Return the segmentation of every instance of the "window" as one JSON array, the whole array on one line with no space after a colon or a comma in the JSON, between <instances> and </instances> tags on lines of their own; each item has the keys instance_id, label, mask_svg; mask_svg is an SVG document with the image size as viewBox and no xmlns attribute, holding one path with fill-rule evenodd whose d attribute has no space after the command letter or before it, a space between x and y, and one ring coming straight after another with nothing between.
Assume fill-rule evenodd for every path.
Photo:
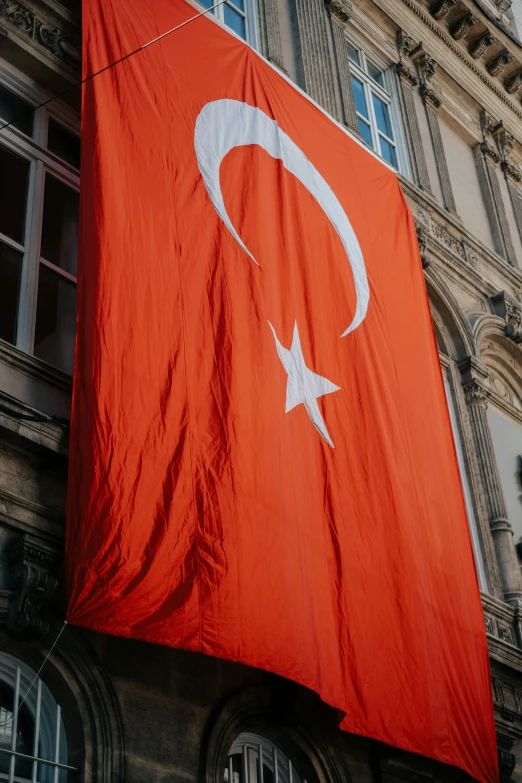
<instances>
[{"instance_id":1,"label":"window","mask_svg":"<svg viewBox=\"0 0 522 783\"><path fill-rule=\"evenodd\" d=\"M70 771L76 769L68 765L67 739L60 708L48 688L27 665L8 654L0 653L0 781L11 783L67 783Z\"/></svg>"},{"instance_id":2,"label":"window","mask_svg":"<svg viewBox=\"0 0 522 783\"><path fill-rule=\"evenodd\" d=\"M79 198L78 194L80 149L79 138L61 118L51 116L45 108L34 110L33 105L9 88L0 84L0 124L13 121L13 125L0 132L0 338L68 373L72 374L76 315L76 277Z\"/></svg>"},{"instance_id":3,"label":"window","mask_svg":"<svg viewBox=\"0 0 522 783\"><path fill-rule=\"evenodd\" d=\"M392 166L398 168L398 156L395 132L394 133L391 108L392 97L387 84L386 73L377 65L361 50L348 43L348 54L351 65L351 80L357 115L358 127L364 141Z\"/></svg>"},{"instance_id":4,"label":"window","mask_svg":"<svg viewBox=\"0 0 522 783\"><path fill-rule=\"evenodd\" d=\"M250 732L244 732L239 736L230 749L224 774L224 783L307 783L305 779L301 779L292 763L281 750L264 737Z\"/></svg>"},{"instance_id":5,"label":"window","mask_svg":"<svg viewBox=\"0 0 522 783\"><path fill-rule=\"evenodd\" d=\"M255 47L257 46L257 27L255 23L257 10L254 5L254 0L226 0L223 4L211 11L232 30L238 35ZM207 8L211 7L216 4L216 0L200 0L201 4Z\"/></svg>"}]
</instances>

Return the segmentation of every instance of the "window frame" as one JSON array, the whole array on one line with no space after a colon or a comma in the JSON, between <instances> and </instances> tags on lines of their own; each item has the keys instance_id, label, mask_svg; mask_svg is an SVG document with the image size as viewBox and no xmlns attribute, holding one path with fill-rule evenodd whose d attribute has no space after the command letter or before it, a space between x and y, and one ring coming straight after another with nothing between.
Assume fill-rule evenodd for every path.
<instances>
[{"instance_id":1,"label":"window frame","mask_svg":"<svg viewBox=\"0 0 522 783\"><path fill-rule=\"evenodd\" d=\"M32 740L33 751L30 756L22 755L31 761L31 780L35 781L39 776L38 767L42 766L51 772L44 778L52 777L54 783L58 783L61 771L76 773L79 769L69 764L69 757L67 736L61 708L48 687L38 675L21 659L2 651L0 655L0 681L12 691L13 695L11 746L9 750L1 749L2 756L7 755L9 759L9 773L0 773L0 780L10 782L29 779L15 776L16 759L22 756L16 750L17 724L21 706L26 707L35 723ZM51 726L53 735L51 739L47 737L47 753L40 753L39 742L44 742L42 727L54 712L55 726ZM50 754L54 759L43 757ZM65 754L62 748L65 741Z\"/></svg>"},{"instance_id":2,"label":"window frame","mask_svg":"<svg viewBox=\"0 0 522 783\"><path fill-rule=\"evenodd\" d=\"M218 20L225 28L229 32L248 44L259 53L260 49L259 12L257 0L244 0L244 12L241 11L233 0L224 0L226 1L213 10L209 15ZM226 23L224 17L224 9L225 5L229 5L233 10L244 16L246 36L244 39L230 27ZM208 5L199 0L199 5L207 9L215 4L215 0L208 0Z\"/></svg>"},{"instance_id":3,"label":"window frame","mask_svg":"<svg viewBox=\"0 0 522 783\"><path fill-rule=\"evenodd\" d=\"M15 347L34 357L36 361L46 361L34 356L34 346L39 273L41 262L66 281L77 286L77 279L62 269L41 258L40 254L45 178L48 173L78 193L80 188L80 171L47 149L47 135L50 118L75 135L80 135L80 119L73 109L56 99L51 105L35 109L32 136L27 136L12 125L0 131L0 144L10 152L29 161L29 171L23 245L0 233L0 241L22 254L22 262L16 330ZM19 97L36 106L51 97L45 91L37 89L26 81L23 75L0 60L0 82ZM57 370L69 375L67 371L52 365Z\"/></svg>"},{"instance_id":4,"label":"window frame","mask_svg":"<svg viewBox=\"0 0 522 783\"><path fill-rule=\"evenodd\" d=\"M396 171L409 177L410 169L406 150L404 129L400 120L398 96L392 65L353 34L346 37L346 52L351 76L362 82L369 118L363 118L354 106L357 117L369 124L372 141L372 145L366 145L386 164ZM389 110L389 117L393 138L389 137L378 129L372 95L374 94L387 105ZM395 149L398 166L393 166L381 153L379 139L382 135ZM382 73L383 81L382 85L370 76L367 67L368 61ZM349 45L357 51L359 56L360 64L355 63L349 56Z\"/></svg>"}]
</instances>

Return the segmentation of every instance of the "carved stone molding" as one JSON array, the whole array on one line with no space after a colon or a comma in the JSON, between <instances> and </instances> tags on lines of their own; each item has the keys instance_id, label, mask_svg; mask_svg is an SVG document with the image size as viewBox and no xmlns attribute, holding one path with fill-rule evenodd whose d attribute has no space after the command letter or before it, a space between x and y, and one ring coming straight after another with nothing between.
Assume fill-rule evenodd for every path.
<instances>
[{"instance_id":1,"label":"carved stone molding","mask_svg":"<svg viewBox=\"0 0 522 783\"><path fill-rule=\"evenodd\" d=\"M508 64L512 62L513 58L512 53L507 50L503 50L496 56L488 62L486 67L491 76L497 77L500 76Z\"/></svg>"},{"instance_id":2,"label":"carved stone molding","mask_svg":"<svg viewBox=\"0 0 522 783\"><path fill-rule=\"evenodd\" d=\"M14 635L24 637L35 635L42 636L48 631L49 625L44 616L45 610L57 587L57 574L60 564L61 557L43 542L25 534L14 539L7 549L8 567L8 579L11 592L7 624L8 631Z\"/></svg>"},{"instance_id":3,"label":"carved stone molding","mask_svg":"<svg viewBox=\"0 0 522 783\"><path fill-rule=\"evenodd\" d=\"M450 26L450 32L455 40L459 40L465 36L473 26L477 24L478 20L470 10L461 19Z\"/></svg>"},{"instance_id":4,"label":"carved stone molding","mask_svg":"<svg viewBox=\"0 0 522 783\"><path fill-rule=\"evenodd\" d=\"M491 32L487 30L468 46L468 53L475 59L482 57L490 47L496 43L496 39Z\"/></svg>"},{"instance_id":5,"label":"carved stone molding","mask_svg":"<svg viewBox=\"0 0 522 783\"><path fill-rule=\"evenodd\" d=\"M435 109L439 109L442 104L442 95L436 90L432 88L425 84L422 84L419 91L425 102L431 105Z\"/></svg>"},{"instance_id":6,"label":"carved stone molding","mask_svg":"<svg viewBox=\"0 0 522 783\"><path fill-rule=\"evenodd\" d=\"M503 290L490 297L490 300L493 312L505 321L504 334L518 344L522 342L522 304L509 297Z\"/></svg>"},{"instance_id":7,"label":"carved stone molding","mask_svg":"<svg viewBox=\"0 0 522 783\"><path fill-rule=\"evenodd\" d=\"M340 22L344 24L352 17L352 4L346 0L325 0L325 7L328 13Z\"/></svg>"},{"instance_id":8,"label":"carved stone molding","mask_svg":"<svg viewBox=\"0 0 522 783\"><path fill-rule=\"evenodd\" d=\"M490 396L490 392L476 380L473 380L463 387L466 404L469 406L474 405L480 405L486 407L488 399Z\"/></svg>"},{"instance_id":9,"label":"carved stone molding","mask_svg":"<svg viewBox=\"0 0 522 783\"><path fill-rule=\"evenodd\" d=\"M438 20L445 18L450 11L456 4L457 0L438 0L430 6L430 11L433 17Z\"/></svg>"},{"instance_id":10,"label":"carved stone molding","mask_svg":"<svg viewBox=\"0 0 522 783\"><path fill-rule=\"evenodd\" d=\"M395 69L399 79L403 80L408 83L411 87L415 87L419 84L419 80L412 68L403 62L396 63Z\"/></svg>"},{"instance_id":11,"label":"carved stone molding","mask_svg":"<svg viewBox=\"0 0 522 783\"><path fill-rule=\"evenodd\" d=\"M430 260L427 257L426 251L427 249L428 233L425 226L424 226L417 220L415 220L415 226L419 248L422 265L423 269L427 269L430 264Z\"/></svg>"},{"instance_id":12,"label":"carved stone molding","mask_svg":"<svg viewBox=\"0 0 522 783\"><path fill-rule=\"evenodd\" d=\"M504 87L508 93L513 94L517 92L522 85L522 70L518 70L504 81Z\"/></svg>"},{"instance_id":13,"label":"carved stone molding","mask_svg":"<svg viewBox=\"0 0 522 783\"><path fill-rule=\"evenodd\" d=\"M486 140L485 140L480 144L480 148L485 157L489 159L493 164L497 165L500 161L501 157L498 151Z\"/></svg>"},{"instance_id":14,"label":"carved stone molding","mask_svg":"<svg viewBox=\"0 0 522 783\"><path fill-rule=\"evenodd\" d=\"M36 15L33 11L19 3L12 0L0 0L0 17L15 28L17 32L25 35L51 53L63 62L71 66L79 66L81 58L79 45L72 41L59 29L50 26Z\"/></svg>"},{"instance_id":15,"label":"carved stone molding","mask_svg":"<svg viewBox=\"0 0 522 783\"><path fill-rule=\"evenodd\" d=\"M511 752L514 744L514 739L504 734L497 733L497 746L498 752L499 774L500 783L510 783L512 774L516 765L516 756Z\"/></svg>"}]
</instances>

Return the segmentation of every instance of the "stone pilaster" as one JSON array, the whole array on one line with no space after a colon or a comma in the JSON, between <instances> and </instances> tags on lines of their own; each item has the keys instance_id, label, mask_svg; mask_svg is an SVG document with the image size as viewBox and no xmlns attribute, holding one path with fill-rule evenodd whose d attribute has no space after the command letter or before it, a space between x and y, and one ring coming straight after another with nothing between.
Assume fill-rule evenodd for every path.
<instances>
[{"instance_id":1,"label":"stone pilaster","mask_svg":"<svg viewBox=\"0 0 522 783\"><path fill-rule=\"evenodd\" d=\"M433 58L428 56L421 45L411 54L418 67L421 84L420 91L425 107L437 168L445 208L450 212L456 215L456 208L439 122L438 111L442 103L442 96L431 84L431 80L435 73L438 64Z\"/></svg>"},{"instance_id":2,"label":"stone pilaster","mask_svg":"<svg viewBox=\"0 0 522 783\"><path fill-rule=\"evenodd\" d=\"M409 61L409 56L415 45L412 39L401 31L398 36L397 43L400 61L396 66L396 71L399 81L402 110L408 145L413 171L413 177L416 184L425 191L432 192L426 162L424 149L418 121L414 98L414 90L418 87L419 81Z\"/></svg>"},{"instance_id":3,"label":"stone pilaster","mask_svg":"<svg viewBox=\"0 0 522 783\"><path fill-rule=\"evenodd\" d=\"M520 573L513 541L513 533L511 525L507 517L507 513L487 417L487 407L489 392L481 383L487 376L487 370L471 357L460 364L466 402L484 490L490 528L493 540L505 600L518 608L522 599L522 586Z\"/></svg>"},{"instance_id":4,"label":"stone pilaster","mask_svg":"<svg viewBox=\"0 0 522 783\"><path fill-rule=\"evenodd\" d=\"M496 139L501 125L483 112L482 122L483 134L483 141L474 150L475 157L479 178L479 182L487 212L496 252L513 265L517 263L509 225L498 177L498 169L501 158Z\"/></svg>"},{"instance_id":5,"label":"stone pilaster","mask_svg":"<svg viewBox=\"0 0 522 783\"><path fill-rule=\"evenodd\" d=\"M342 120L352 131L359 135L356 111L351 79L345 33L345 25L351 15L351 6L347 0L325 0L325 6L330 19L336 64L342 104Z\"/></svg>"},{"instance_id":6,"label":"stone pilaster","mask_svg":"<svg viewBox=\"0 0 522 783\"><path fill-rule=\"evenodd\" d=\"M299 40L301 49L304 84L305 90L317 103L334 117L338 118L338 109L335 94L333 71L329 48L327 26L327 15L323 4L318 0L296 0L295 4L297 15Z\"/></svg>"},{"instance_id":7,"label":"stone pilaster","mask_svg":"<svg viewBox=\"0 0 522 783\"><path fill-rule=\"evenodd\" d=\"M259 0L260 35L262 52L266 58L281 69L286 72L283 64L283 60L277 0Z\"/></svg>"},{"instance_id":8,"label":"stone pilaster","mask_svg":"<svg viewBox=\"0 0 522 783\"><path fill-rule=\"evenodd\" d=\"M506 181L510 198L513 208L518 231L522 241L522 204L520 184L522 179L522 172L519 166L512 159L513 141L513 137L500 123L496 133L497 140L501 154L501 168L504 174ZM514 75L518 78L519 74Z\"/></svg>"},{"instance_id":9,"label":"stone pilaster","mask_svg":"<svg viewBox=\"0 0 522 783\"><path fill-rule=\"evenodd\" d=\"M437 167L445 208L453 214L457 214L456 206L453 193L445 151L441 134L438 113L442 100L440 93L431 88L426 84L422 84L420 90L426 110L429 127L434 150Z\"/></svg>"}]
</instances>

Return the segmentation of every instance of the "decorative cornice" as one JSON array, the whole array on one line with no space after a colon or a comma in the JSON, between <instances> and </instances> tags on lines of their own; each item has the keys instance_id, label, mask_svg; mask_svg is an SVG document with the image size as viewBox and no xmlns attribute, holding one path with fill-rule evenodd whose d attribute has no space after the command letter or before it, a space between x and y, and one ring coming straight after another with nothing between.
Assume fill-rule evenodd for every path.
<instances>
[{"instance_id":1,"label":"decorative cornice","mask_svg":"<svg viewBox=\"0 0 522 783\"><path fill-rule=\"evenodd\" d=\"M518 70L504 81L504 86L507 92L510 94L516 93L522 84L522 70Z\"/></svg>"},{"instance_id":2,"label":"decorative cornice","mask_svg":"<svg viewBox=\"0 0 522 783\"><path fill-rule=\"evenodd\" d=\"M347 0L325 0L325 6L326 10L330 16L338 21L343 25L352 17L352 4Z\"/></svg>"},{"instance_id":3,"label":"decorative cornice","mask_svg":"<svg viewBox=\"0 0 522 783\"><path fill-rule=\"evenodd\" d=\"M74 68L79 68L81 57L79 45L69 39L63 31L56 27L52 27L39 17L29 8L13 0L0 0L0 18L6 22L15 29L17 33L25 35L67 65Z\"/></svg>"},{"instance_id":4,"label":"decorative cornice","mask_svg":"<svg viewBox=\"0 0 522 783\"><path fill-rule=\"evenodd\" d=\"M468 11L461 19L450 26L450 33L455 40L459 40L465 36L473 26L477 24L478 20L471 11Z\"/></svg>"},{"instance_id":5,"label":"decorative cornice","mask_svg":"<svg viewBox=\"0 0 522 783\"><path fill-rule=\"evenodd\" d=\"M440 20L446 17L449 12L456 4L457 0L439 0L430 6L430 12L435 19Z\"/></svg>"},{"instance_id":6,"label":"decorative cornice","mask_svg":"<svg viewBox=\"0 0 522 783\"><path fill-rule=\"evenodd\" d=\"M475 59L478 59L484 55L488 48L489 48L496 43L496 39L492 33L488 30L487 30L479 36L473 42L469 44L468 49L469 54Z\"/></svg>"},{"instance_id":7,"label":"decorative cornice","mask_svg":"<svg viewBox=\"0 0 522 783\"><path fill-rule=\"evenodd\" d=\"M492 76L497 77L501 75L508 64L512 62L513 58L513 54L505 49L487 63L486 69Z\"/></svg>"}]
</instances>

